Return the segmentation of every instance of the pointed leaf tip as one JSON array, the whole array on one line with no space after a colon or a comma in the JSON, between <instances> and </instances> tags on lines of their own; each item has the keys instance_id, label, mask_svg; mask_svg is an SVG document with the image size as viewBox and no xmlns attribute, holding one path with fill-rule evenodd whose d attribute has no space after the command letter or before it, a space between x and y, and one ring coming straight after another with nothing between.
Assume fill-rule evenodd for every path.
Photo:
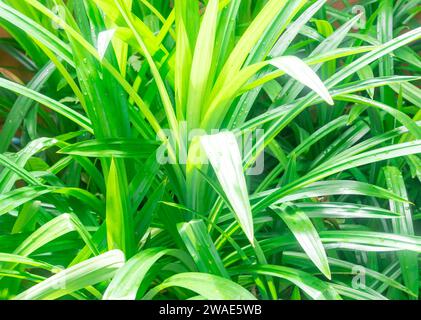
<instances>
[{"instance_id":1,"label":"pointed leaf tip","mask_svg":"<svg viewBox=\"0 0 421 320\"><path fill-rule=\"evenodd\" d=\"M328 90L322 81L314 71L304 62L300 59L294 56L283 56L278 58L272 59L270 62L273 66L283 71L290 76L308 87L314 91L325 101L330 105L335 104Z\"/></svg>"}]
</instances>

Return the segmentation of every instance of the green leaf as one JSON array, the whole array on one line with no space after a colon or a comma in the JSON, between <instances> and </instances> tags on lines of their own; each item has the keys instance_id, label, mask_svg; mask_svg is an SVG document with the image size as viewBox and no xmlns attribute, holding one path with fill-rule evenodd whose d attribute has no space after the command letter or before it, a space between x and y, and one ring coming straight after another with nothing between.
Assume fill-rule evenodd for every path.
<instances>
[{"instance_id":1,"label":"green leaf","mask_svg":"<svg viewBox=\"0 0 421 320\"><path fill-rule=\"evenodd\" d=\"M56 274L23 292L14 298L17 300L49 300L56 299L76 291L109 279L114 275L116 271L124 265L124 254L118 250L113 250L75 265Z\"/></svg>"},{"instance_id":2,"label":"green leaf","mask_svg":"<svg viewBox=\"0 0 421 320\"><path fill-rule=\"evenodd\" d=\"M273 59L270 63L274 66L283 71L295 79L307 86L313 90L324 100L329 104L332 105L334 104L332 98L324 84L311 68L300 59L296 57L292 56L285 56Z\"/></svg>"},{"instance_id":3,"label":"green leaf","mask_svg":"<svg viewBox=\"0 0 421 320\"><path fill-rule=\"evenodd\" d=\"M12 109L8 113L7 118L6 118L0 134L0 153L5 152L12 139L27 113L30 110L34 103L34 101L22 95L14 102ZM47 63L28 84L27 87L37 92L48 80L54 72L55 68L52 62Z\"/></svg>"},{"instance_id":4,"label":"green leaf","mask_svg":"<svg viewBox=\"0 0 421 320\"><path fill-rule=\"evenodd\" d=\"M187 289L193 291L208 300L255 300L256 298L243 287L236 283L221 277L209 274L189 272L190 273L180 273L168 278L162 283L151 290L142 298L146 301L151 299L162 290L172 287L178 287Z\"/></svg>"},{"instance_id":5,"label":"green leaf","mask_svg":"<svg viewBox=\"0 0 421 320\"><path fill-rule=\"evenodd\" d=\"M206 89L207 91L212 62L215 39L218 11L219 0L210 0L207 5L199 31L193 56L189 84L187 106L187 113L186 117L190 128L196 129L200 123L201 111L203 105L206 100Z\"/></svg>"},{"instance_id":6,"label":"green leaf","mask_svg":"<svg viewBox=\"0 0 421 320\"><path fill-rule=\"evenodd\" d=\"M351 299L358 300L388 300L387 298L378 293L373 290L371 292L367 292L362 290L355 289L351 287L346 286L337 284L332 284L332 286L338 293L344 297L353 298Z\"/></svg>"},{"instance_id":7,"label":"green leaf","mask_svg":"<svg viewBox=\"0 0 421 320\"><path fill-rule=\"evenodd\" d=\"M394 219L398 218L398 214L388 210L376 207L369 206L363 205L359 205L342 202L334 203L323 202L321 203L316 202L312 203L297 203L296 206L308 216L311 218L371 218Z\"/></svg>"},{"instance_id":8,"label":"green leaf","mask_svg":"<svg viewBox=\"0 0 421 320\"><path fill-rule=\"evenodd\" d=\"M103 59L105 54L112 39L114 35L116 30L114 29L109 29L111 30L106 30L99 33L98 38L98 42L97 47L99 56L101 60Z\"/></svg>"},{"instance_id":9,"label":"green leaf","mask_svg":"<svg viewBox=\"0 0 421 320\"><path fill-rule=\"evenodd\" d=\"M50 192L52 191L42 186L34 186L32 187L23 187L0 195L0 216L7 213L16 208L30 201Z\"/></svg>"},{"instance_id":10,"label":"green leaf","mask_svg":"<svg viewBox=\"0 0 421 320\"><path fill-rule=\"evenodd\" d=\"M277 277L290 281L301 289L314 300L340 300L341 298L335 290L330 284L319 279L305 272L288 267L273 265L257 265L255 266L251 266L247 268L237 268L233 270L233 274L252 273Z\"/></svg>"},{"instance_id":11,"label":"green leaf","mask_svg":"<svg viewBox=\"0 0 421 320\"><path fill-rule=\"evenodd\" d=\"M65 147L60 150L59 153L91 157L103 157L126 158L145 158L152 154L157 149L158 145L156 142L136 139L122 139L111 138L107 139L101 139L82 141Z\"/></svg>"},{"instance_id":12,"label":"green leaf","mask_svg":"<svg viewBox=\"0 0 421 320\"><path fill-rule=\"evenodd\" d=\"M379 251L395 251L406 250L413 251L418 253L421 252L421 237L396 235L395 234L367 231L321 231L320 235L322 242L326 244L324 248L340 248L356 250Z\"/></svg>"},{"instance_id":13,"label":"green leaf","mask_svg":"<svg viewBox=\"0 0 421 320\"><path fill-rule=\"evenodd\" d=\"M148 272L160 258L166 255L170 255L181 259L185 254L182 250L159 248L150 248L138 253L125 263L123 267L118 270L110 284L108 286L103 296L103 300L135 300L137 292L142 285L144 279Z\"/></svg>"},{"instance_id":14,"label":"green leaf","mask_svg":"<svg viewBox=\"0 0 421 320\"><path fill-rule=\"evenodd\" d=\"M40 227L29 236L15 249L14 254L18 254L22 256L27 256L39 248L60 237L72 231L77 231L93 254L98 254L98 250L92 242L90 235L78 218L72 214L61 214L61 215L49 221Z\"/></svg>"},{"instance_id":15,"label":"green leaf","mask_svg":"<svg viewBox=\"0 0 421 320\"><path fill-rule=\"evenodd\" d=\"M335 159L328 164L323 164L316 168L308 174L288 185L272 193L263 199L258 203L254 205L253 209L257 211L276 202L280 198L296 190L300 187L308 185L312 182L345 170L352 168L379 161L412 154L416 154L421 152L421 141L413 141L406 143L398 144L361 153L357 155L340 159L341 160Z\"/></svg>"},{"instance_id":16,"label":"green leaf","mask_svg":"<svg viewBox=\"0 0 421 320\"><path fill-rule=\"evenodd\" d=\"M292 204L287 203L279 207L272 206L271 208L275 213L279 215L294 235L300 245L309 257L322 273L329 279L331 279L331 274L326 253L320 240L318 233L313 224L306 214Z\"/></svg>"},{"instance_id":17,"label":"green leaf","mask_svg":"<svg viewBox=\"0 0 421 320\"><path fill-rule=\"evenodd\" d=\"M79 125L87 131L92 132L91 123L89 119L63 104L56 101L31 89L16 83L10 81L5 79L0 78L0 87L7 89L24 96L28 98L36 101L54 111L60 114Z\"/></svg>"},{"instance_id":18,"label":"green leaf","mask_svg":"<svg viewBox=\"0 0 421 320\"><path fill-rule=\"evenodd\" d=\"M254 240L253 222L246 183L242 167L242 161L240 151L235 137L230 131L218 134L205 136L201 137L201 143L210 161L222 188L227 197L230 204L239 223L251 244Z\"/></svg>"},{"instance_id":19,"label":"green leaf","mask_svg":"<svg viewBox=\"0 0 421 320\"><path fill-rule=\"evenodd\" d=\"M40 268L56 273L58 272L62 269L60 268L42 261L37 260L26 257L20 255L4 253L0 253L0 262L6 262L16 264L20 264L36 268Z\"/></svg>"},{"instance_id":20,"label":"green leaf","mask_svg":"<svg viewBox=\"0 0 421 320\"><path fill-rule=\"evenodd\" d=\"M348 180L328 180L313 183L298 190L288 195L285 195L275 202L275 204L302 199L314 198L335 195L359 195L383 198L384 199L393 199L396 201L406 202L406 200L391 192L386 189L370 184L363 182ZM272 189L254 196L251 200L260 199L280 189Z\"/></svg>"},{"instance_id":21,"label":"green leaf","mask_svg":"<svg viewBox=\"0 0 421 320\"><path fill-rule=\"evenodd\" d=\"M372 68L368 65L356 72L361 80L373 79L374 78L374 74ZM367 91L371 99L374 99L374 92L375 94L374 88L369 88Z\"/></svg>"},{"instance_id":22,"label":"green leaf","mask_svg":"<svg viewBox=\"0 0 421 320\"><path fill-rule=\"evenodd\" d=\"M366 276L372 277L372 278L380 281L392 287L412 295L414 295L410 290L400 283L389 277L388 276L364 266L358 265L351 262L346 261L329 257L328 260L333 271L335 267L341 270L347 270L351 271L353 276L355 276L355 270L364 270ZM283 258L286 263L295 265L296 266L310 265L312 263L306 255L301 253L295 252L283 252ZM335 273L335 271L332 272Z\"/></svg>"},{"instance_id":23,"label":"green leaf","mask_svg":"<svg viewBox=\"0 0 421 320\"><path fill-rule=\"evenodd\" d=\"M419 271L418 256L416 253L408 252L400 252L398 255L400 261L403 279L406 286L414 293L416 298L418 297L419 287ZM389 202L391 210L399 214L400 218L392 222L393 229L394 233L399 234L413 236L415 235L411 211L409 203L403 203L390 200ZM395 167L388 166L384 168L384 172L387 186L393 192L400 195L404 198L408 197L403 177L399 169Z\"/></svg>"},{"instance_id":24,"label":"green leaf","mask_svg":"<svg viewBox=\"0 0 421 320\"><path fill-rule=\"evenodd\" d=\"M192 220L192 221L178 225L178 229L181 237L189 252L196 264L200 272L209 273L224 277L229 278L228 273L225 268L216 249L214 244L207 231L206 225L200 220Z\"/></svg>"},{"instance_id":25,"label":"green leaf","mask_svg":"<svg viewBox=\"0 0 421 320\"><path fill-rule=\"evenodd\" d=\"M132 219L130 213L128 205L128 201L125 190L128 185L124 183L125 179L118 162L117 164L114 159L112 159L107 181L106 208L106 215L107 237L108 247L110 250L115 249L120 249L129 257L133 251L133 244L134 240L133 235Z\"/></svg>"}]
</instances>

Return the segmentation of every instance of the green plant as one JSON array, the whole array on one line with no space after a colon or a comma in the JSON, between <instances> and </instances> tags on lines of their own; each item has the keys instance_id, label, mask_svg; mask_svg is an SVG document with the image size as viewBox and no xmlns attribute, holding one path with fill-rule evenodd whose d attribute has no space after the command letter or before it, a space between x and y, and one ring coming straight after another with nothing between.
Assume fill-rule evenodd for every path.
<instances>
[{"instance_id":1,"label":"green plant","mask_svg":"<svg viewBox=\"0 0 421 320\"><path fill-rule=\"evenodd\" d=\"M4 299L166 299L418 299L421 239L417 234L419 217L421 129L420 92L416 84L421 63L418 54L421 29L416 27L420 1L364 0L364 13L357 14L347 0L342 11L326 1L284 0L177 0L173 2L158 0L0 0L0 24L13 38L0 41L0 49L14 56L34 75L26 85L12 72L4 72L0 82L0 119L5 119L0 134L0 296ZM246 174L259 160L264 159L264 171L258 175ZM240 150L235 137L252 138L251 147ZM189 140L189 134L199 129L207 135ZM196 159L199 150L211 164Z\"/></svg>"}]
</instances>

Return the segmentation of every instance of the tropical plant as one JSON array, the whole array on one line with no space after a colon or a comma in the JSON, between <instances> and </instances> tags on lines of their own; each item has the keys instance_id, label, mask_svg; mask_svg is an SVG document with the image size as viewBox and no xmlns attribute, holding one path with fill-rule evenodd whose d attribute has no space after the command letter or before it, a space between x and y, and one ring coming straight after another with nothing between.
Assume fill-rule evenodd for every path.
<instances>
[{"instance_id":1,"label":"tropical plant","mask_svg":"<svg viewBox=\"0 0 421 320\"><path fill-rule=\"evenodd\" d=\"M417 83L420 71L418 15L421 1L372 0L356 3L319 0L174 0L0 0L0 26L12 36L0 40L0 49L17 60L30 79L22 79L19 72L0 65L0 209L0 298L8 299L417 299L420 291L420 207L421 95Z\"/></svg>"}]
</instances>

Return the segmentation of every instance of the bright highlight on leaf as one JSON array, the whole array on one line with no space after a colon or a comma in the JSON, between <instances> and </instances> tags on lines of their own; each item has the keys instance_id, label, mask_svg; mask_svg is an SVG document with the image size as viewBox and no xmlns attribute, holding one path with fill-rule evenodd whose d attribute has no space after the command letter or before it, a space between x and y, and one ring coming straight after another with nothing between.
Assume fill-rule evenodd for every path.
<instances>
[{"instance_id":1,"label":"bright highlight on leaf","mask_svg":"<svg viewBox=\"0 0 421 320\"><path fill-rule=\"evenodd\" d=\"M288 227L309 257L325 276L330 279L331 277L331 271L330 271L326 253L317 232L308 216L298 208L290 204L285 204L279 208L273 207L273 209L282 219Z\"/></svg>"},{"instance_id":2,"label":"bright highlight on leaf","mask_svg":"<svg viewBox=\"0 0 421 320\"><path fill-rule=\"evenodd\" d=\"M420 1L388 0L353 1L301 0L53 0L0 0L0 300L52 299L73 300L242 300L412 300L420 298L421 209L421 105L419 41L421 37L418 15Z\"/></svg>"},{"instance_id":3,"label":"bright highlight on leaf","mask_svg":"<svg viewBox=\"0 0 421 320\"><path fill-rule=\"evenodd\" d=\"M254 232L252 215L248 197L247 187L243 171L241 154L235 137L232 133L228 132L201 137L200 141L213 168L220 184L229 201L229 205L231 206L238 221L249 241L253 244Z\"/></svg>"},{"instance_id":4,"label":"bright highlight on leaf","mask_svg":"<svg viewBox=\"0 0 421 320\"><path fill-rule=\"evenodd\" d=\"M313 90L324 100L329 104L332 105L334 104L333 100L324 84L311 68L300 59L296 57L292 56L284 56L282 57L276 58L270 61L271 64L277 68L283 71L298 81L307 86Z\"/></svg>"},{"instance_id":5,"label":"bright highlight on leaf","mask_svg":"<svg viewBox=\"0 0 421 320\"><path fill-rule=\"evenodd\" d=\"M101 60L103 59L110 43L114 35L116 30L114 29L110 29L112 30L108 30L100 32L98 36L98 53Z\"/></svg>"}]
</instances>

